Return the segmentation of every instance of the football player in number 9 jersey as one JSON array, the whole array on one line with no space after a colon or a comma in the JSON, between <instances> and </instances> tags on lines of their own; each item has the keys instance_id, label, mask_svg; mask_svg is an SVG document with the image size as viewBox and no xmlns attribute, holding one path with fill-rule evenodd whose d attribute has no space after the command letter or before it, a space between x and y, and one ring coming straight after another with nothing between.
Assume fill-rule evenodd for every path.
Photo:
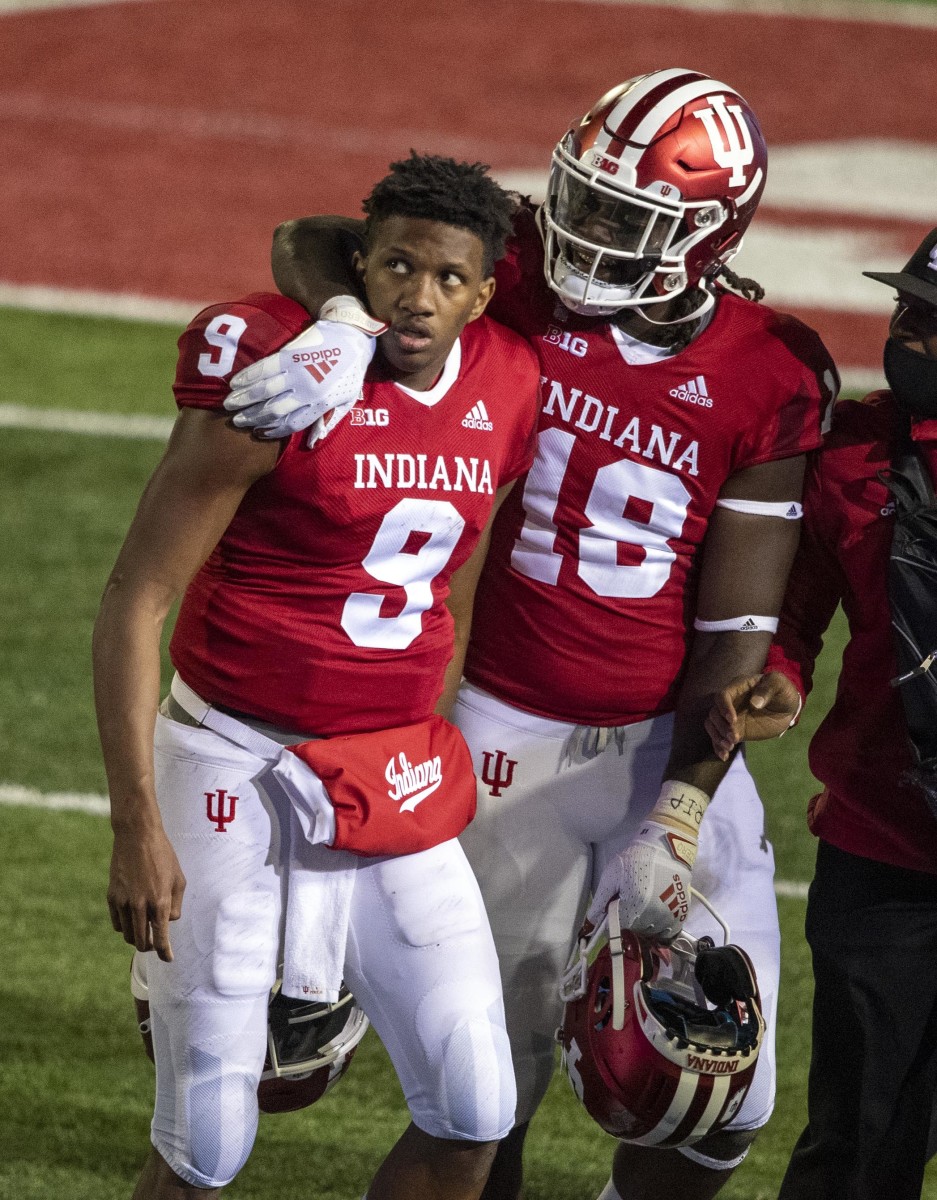
<instances>
[{"instance_id":1,"label":"football player in number 9 jersey","mask_svg":"<svg viewBox=\"0 0 937 1200\"><path fill-rule=\"evenodd\" d=\"M499 1148L485 1200L517 1200L526 1127L548 1087L562 1007L556 986L584 915L596 926L616 896L624 925L664 942L678 934L723 937L707 911L690 903L691 885L715 904L754 963L768 1028L751 1090L733 1111L707 1113L684 1147L663 1149L666 1120L640 1143L620 1142L603 1200L705 1200L719 1191L771 1113L774 1093L773 1031L780 951L771 857L759 797L740 757L726 772L709 747L704 725L709 696L744 662L759 670L771 638L798 536L804 455L821 442L821 424L839 386L834 366L817 336L799 322L759 304L760 288L728 271L764 189L768 158L756 116L736 90L695 71L671 68L630 80L609 92L558 142L544 206L520 205L507 255L497 269L496 312L531 341L540 359L543 394L535 464L499 515L477 596L471 644L454 716L471 748L480 785L478 815L462 839L481 885L498 947L519 1096L516 1128ZM274 258L280 287L317 312L352 224L309 217L280 228ZM249 423L251 399L236 382L230 402Z\"/></svg>"},{"instance_id":2,"label":"football player in number 9 jersey","mask_svg":"<svg viewBox=\"0 0 937 1200\"><path fill-rule=\"evenodd\" d=\"M157 1087L151 1154L133 1196L139 1200L218 1195L252 1150L258 1117L257 1086L265 1063L268 997L282 961L284 995L332 1003L346 982L383 1040L399 1075L413 1120L371 1182L371 1200L478 1200L496 1147L513 1123L516 1097L495 949L477 885L457 839L477 802L471 758L460 733L442 717L460 678L474 591L495 510L531 463L540 398L535 354L521 337L484 317L495 262L510 228L511 201L480 167L416 154L393 167L366 200L367 233L355 263L373 318L350 300L335 307L338 325L354 319L380 342L366 381L320 407L318 429L265 440L233 427L223 407L230 376L273 354L284 370L324 379L355 343L311 325L306 310L281 296L260 294L203 310L182 334L174 392L181 411L165 455L149 483L104 594L94 640L96 702L112 807L114 842L108 899L113 927L146 958ZM158 713L160 629L178 595L183 601L169 651L177 673Z\"/></svg>"}]
</instances>

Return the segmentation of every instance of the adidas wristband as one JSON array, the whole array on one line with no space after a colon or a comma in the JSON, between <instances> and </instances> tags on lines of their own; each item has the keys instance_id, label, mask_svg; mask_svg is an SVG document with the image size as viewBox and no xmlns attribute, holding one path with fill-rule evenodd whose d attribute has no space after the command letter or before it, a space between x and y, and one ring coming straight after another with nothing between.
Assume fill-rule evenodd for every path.
<instances>
[{"instance_id":1,"label":"adidas wristband","mask_svg":"<svg viewBox=\"0 0 937 1200\"><path fill-rule=\"evenodd\" d=\"M722 620L708 621L698 618L694 619L694 629L701 632L717 633L726 632L764 632L775 633L778 626L778 618L758 615L744 615Z\"/></svg>"},{"instance_id":2,"label":"adidas wristband","mask_svg":"<svg viewBox=\"0 0 937 1200\"><path fill-rule=\"evenodd\" d=\"M716 500L716 506L725 508L729 510L752 515L775 517L791 520L801 519L803 515L802 505L798 502L766 502L753 500L732 498L721 498Z\"/></svg>"}]
</instances>

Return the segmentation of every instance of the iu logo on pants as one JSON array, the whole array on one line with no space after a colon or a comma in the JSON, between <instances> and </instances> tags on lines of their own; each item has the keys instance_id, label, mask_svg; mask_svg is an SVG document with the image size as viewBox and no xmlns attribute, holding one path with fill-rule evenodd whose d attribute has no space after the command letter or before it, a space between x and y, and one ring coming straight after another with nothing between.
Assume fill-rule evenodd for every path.
<instances>
[{"instance_id":1,"label":"iu logo on pants","mask_svg":"<svg viewBox=\"0 0 937 1200\"><path fill-rule=\"evenodd\" d=\"M517 764L517 760L510 760L502 749L494 752L482 752L483 762L483 769L481 775L482 782L489 787L491 795L496 797L501 795L502 790L510 787L513 781L514 768Z\"/></svg>"},{"instance_id":2,"label":"iu logo on pants","mask_svg":"<svg viewBox=\"0 0 937 1200\"><path fill-rule=\"evenodd\" d=\"M206 813L208 820L214 824L218 832L226 832L226 826L235 819L237 796L228 794L225 789L218 789L218 792L206 792Z\"/></svg>"}]
</instances>

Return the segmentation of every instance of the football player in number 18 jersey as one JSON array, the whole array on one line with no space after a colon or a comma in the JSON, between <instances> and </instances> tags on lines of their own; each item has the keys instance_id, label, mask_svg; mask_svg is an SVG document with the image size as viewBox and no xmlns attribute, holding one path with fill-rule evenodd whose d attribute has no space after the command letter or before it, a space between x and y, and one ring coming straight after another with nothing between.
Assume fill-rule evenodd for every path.
<instances>
[{"instance_id":1,"label":"football player in number 18 jersey","mask_svg":"<svg viewBox=\"0 0 937 1200\"><path fill-rule=\"evenodd\" d=\"M114 839L108 900L114 928L147 957L147 984L158 1081L151 1150L135 1200L218 1195L250 1154L258 1121L257 1090L267 1049L268 999L281 963L285 996L335 1002L345 981L384 1042L400 1079L413 1120L371 1182L373 1200L478 1200L499 1139L514 1123L515 1091L496 954L477 885L457 838L475 805L475 782L462 736L442 718L460 677L475 587L494 512L533 459L540 376L529 344L482 314L493 288L492 269L510 227L511 199L476 165L414 154L375 187L365 204L368 231L355 263L374 316L335 309L381 338L368 378L319 412L319 428L265 440L233 427L223 407L231 375L272 354L285 366L323 379L355 345L323 334L293 300L262 294L205 309L182 334L174 392L181 411L164 458L150 481L105 592L94 638L96 703L111 799ZM158 713L160 631L171 603L183 594L170 652L177 674ZM347 801L363 792L358 823L347 819ZM301 754L336 767L313 774Z\"/></svg>"},{"instance_id":2,"label":"football player in number 18 jersey","mask_svg":"<svg viewBox=\"0 0 937 1200\"><path fill-rule=\"evenodd\" d=\"M707 911L690 901L690 884L716 905L755 964L768 1031L750 1091L702 1111L684 1145L673 1146L680 1096L651 1089L639 1102L654 1108L651 1135L620 1143L603 1200L705 1200L719 1191L771 1113L774 1093L773 1029L780 953L771 856L759 797L740 757L726 772L710 748L704 724L711 694L734 676L760 670L777 618L798 535L804 455L821 443L821 426L839 385L833 364L813 330L756 302L761 289L728 270L764 189L768 159L757 117L736 90L693 70L670 69L630 80L609 92L558 142L544 206L520 205L507 255L497 269L498 317L527 336L539 357L543 389L536 461L495 522L489 557L479 587L464 683L453 713L471 748L480 785L478 815L462 839L481 886L498 948L518 1087L517 1127L499 1148L485 1200L517 1200L524 1135L553 1071L554 1034L563 1010L556 986L584 916L596 925L617 896L623 925L665 942L681 932L723 938ZM322 262L354 227L312 217L280 229L274 258L280 287L315 310L329 294L308 269L311 257ZM228 401L245 422L270 418L238 386Z\"/></svg>"}]
</instances>

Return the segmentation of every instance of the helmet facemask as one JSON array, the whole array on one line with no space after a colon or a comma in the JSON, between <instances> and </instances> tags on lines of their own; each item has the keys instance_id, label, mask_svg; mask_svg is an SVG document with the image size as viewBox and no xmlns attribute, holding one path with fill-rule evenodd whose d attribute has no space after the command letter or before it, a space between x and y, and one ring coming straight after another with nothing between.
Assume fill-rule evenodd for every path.
<instances>
[{"instance_id":1,"label":"helmet facemask","mask_svg":"<svg viewBox=\"0 0 937 1200\"><path fill-rule=\"evenodd\" d=\"M544 212L546 249L545 272L548 284L571 310L584 315L602 316L624 309L667 303L700 280L688 268L687 257L697 244L710 237L726 220L726 210L716 202L688 203L644 192L598 170L589 170L573 155L571 132L555 150Z\"/></svg>"}]
</instances>

